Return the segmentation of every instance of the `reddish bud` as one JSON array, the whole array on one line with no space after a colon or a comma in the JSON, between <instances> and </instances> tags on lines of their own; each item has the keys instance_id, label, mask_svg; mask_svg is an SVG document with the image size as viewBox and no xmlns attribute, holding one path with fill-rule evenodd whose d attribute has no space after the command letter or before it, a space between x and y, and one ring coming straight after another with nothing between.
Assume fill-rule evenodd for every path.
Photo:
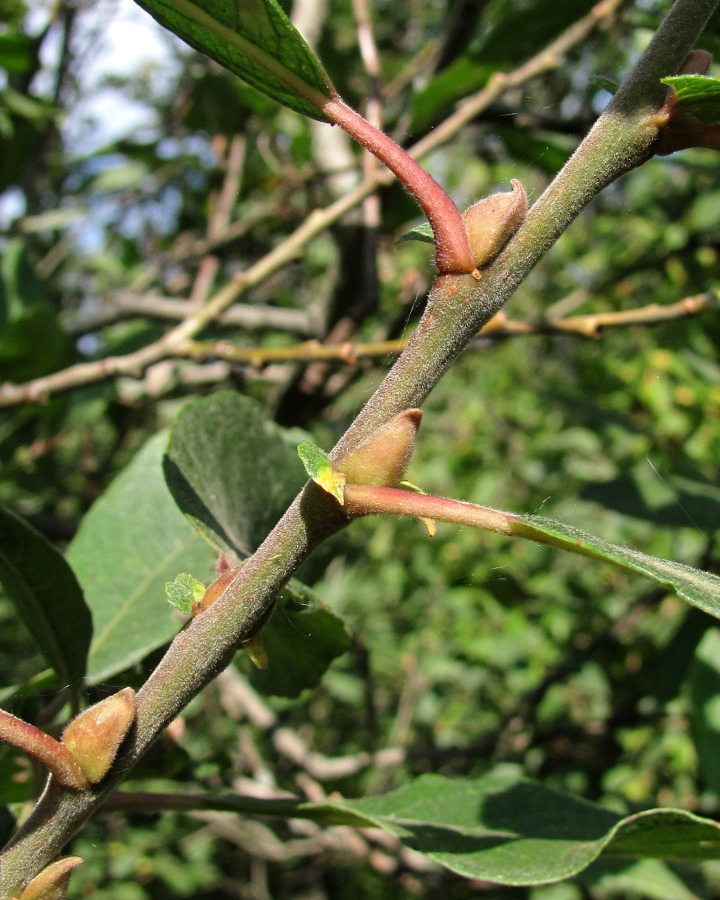
<instances>
[{"instance_id":1,"label":"reddish bud","mask_svg":"<svg viewBox=\"0 0 720 900\"><path fill-rule=\"evenodd\" d=\"M234 568L228 569L224 569L218 577L209 585L200 601L193 606L192 615L196 617L206 610L217 601L240 570L241 565Z\"/></svg>"},{"instance_id":2,"label":"reddish bud","mask_svg":"<svg viewBox=\"0 0 720 900\"><path fill-rule=\"evenodd\" d=\"M511 191L495 193L477 202L463 213L463 220L474 263L479 268L490 262L502 249L523 222L527 212L527 195L522 183L513 178Z\"/></svg>"},{"instance_id":3,"label":"reddish bud","mask_svg":"<svg viewBox=\"0 0 720 900\"><path fill-rule=\"evenodd\" d=\"M403 478L408 464L413 452L422 414L420 409L408 409L396 415L385 424L376 430L338 463L338 468L346 477L347 483L366 485L395 487Z\"/></svg>"},{"instance_id":4,"label":"reddish bud","mask_svg":"<svg viewBox=\"0 0 720 900\"><path fill-rule=\"evenodd\" d=\"M103 700L84 711L67 726L62 737L62 742L70 751L90 783L95 784L102 780L112 765L120 745L126 736L135 718L135 708L134 691L130 688L126 688Z\"/></svg>"},{"instance_id":5,"label":"reddish bud","mask_svg":"<svg viewBox=\"0 0 720 900\"><path fill-rule=\"evenodd\" d=\"M19 896L18 900L62 900L66 897L71 873L74 868L84 861L78 857L66 857L55 862L48 866L29 882Z\"/></svg>"}]
</instances>

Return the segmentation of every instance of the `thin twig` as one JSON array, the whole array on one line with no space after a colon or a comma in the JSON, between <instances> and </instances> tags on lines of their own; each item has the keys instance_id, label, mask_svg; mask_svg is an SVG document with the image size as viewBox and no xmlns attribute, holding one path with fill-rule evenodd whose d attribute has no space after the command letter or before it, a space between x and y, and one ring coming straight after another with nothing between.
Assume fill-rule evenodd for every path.
<instances>
[{"instance_id":1,"label":"thin twig","mask_svg":"<svg viewBox=\"0 0 720 900\"><path fill-rule=\"evenodd\" d=\"M716 290L689 297L669 305L652 304L636 309L539 320L534 322L511 319L501 310L477 335L477 339L495 341L518 337L558 334L563 334L597 340L605 329L635 326L648 327L693 317L705 311L720 309L720 291ZM209 342L189 341L178 348L177 354L197 360L221 359L240 364L247 364L259 368L271 362L335 361L352 366L362 359L383 358L401 353L410 338L405 337L400 339L371 342L357 342L347 341L337 344L322 344L317 341L310 341L284 348L238 347L227 341Z\"/></svg>"}]
</instances>

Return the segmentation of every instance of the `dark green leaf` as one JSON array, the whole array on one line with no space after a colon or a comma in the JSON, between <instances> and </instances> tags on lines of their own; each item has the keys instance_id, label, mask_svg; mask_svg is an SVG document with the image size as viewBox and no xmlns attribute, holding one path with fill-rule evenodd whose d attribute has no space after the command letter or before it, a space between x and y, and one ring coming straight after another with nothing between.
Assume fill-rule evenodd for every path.
<instances>
[{"instance_id":1,"label":"dark green leaf","mask_svg":"<svg viewBox=\"0 0 720 900\"><path fill-rule=\"evenodd\" d=\"M604 90L613 95L619 90L619 84L613 80L604 76L596 75L588 77L588 83L592 86Z\"/></svg>"},{"instance_id":2,"label":"dark green leaf","mask_svg":"<svg viewBox=\"0 0 720 900\"><path fill-rule=\"evenodd\" d=\"M0 748L0 804L29 802L33 795L33 779L25 756L17 751L14 747L4 744ZM0 832L3 827L3 818L0 813Z\"/></svg>"},{"instance_id":3,"label":"dark green leaf","mask_svg":"<svg viewBox=\"0 0 720 900\"><path fill-rule=\"evenodd\" d=\"M425 775L391 793L355 800L336 799L317 803L237 797L214 798L208 806L213 808L310 819L324 824L379 828L398 838L404 844L463 877L507 885L531 885L555 882L576 876L602 855L631 859L710 860L720 858L720 824L680 810L650 809L626 817L526 779L513 767L506 766L476 779L452 779L437 775Z\"/></svg>"},{"instance_id":4,"label":"dark green leaf","mask_svg":"<svg viewBox=\"0 0 720 900\"><path fill-rule=\"evenodd\" d=\"M13 512L0 505L0 578L5 592L14 605L40 650L57 673L61 683L77 687L84 675L92 628L92 620L78 580L63 556L44 537Z\"/></svg>"},{"instance_id":5,"label":"dark green leaf","mask_svg":"<svg viewBox=\"0 0 720 900\"><path fill-rule=\"evenodd\" d=\"M718 752L720 737L720 628L709 628L696 650L695 658L690 670L689 683L691 703L691 722L700 771L707 786L716 794L720 794L720 756Z\"/></svg>"},{"instance_id":6,"label":"dark green leaf","mask_svg":"<svg viewBox=\"0 0 720 900\"><path fill-rule=\"evenodd\" d=\"M231 392L222 392L189 403L175 420L163 465L168 486L179 507L205 538L219 550L245 556L256 549L307 479L295 450L284 442L282 430L269 421L258 404Z\"/></svg>"},{"instance_id":7,"label":"dark green leaf","mask_svg":"<svg viewBox=\"0 0 720 900\"><path fill-rule=\"evenodd\" d=\"M339 813L340 822L344 811L348 812L347 824L374 824L399 837L404 843L461 875L506 884L534 884L566 879L580 872L602 853L641 858L712 859L720 857L720 826L714 822L677 810L650 810L623 818L614 813L524 779L513 772L498 772L473 781L426 775L406 787L379 797L312 805Z\"/></svg>"},{"instance_id":8,"label":"dark green leaf","mask_svg":"<svg viewBox=\"0 0 720 900\"><path fill-rule=\"evenodd\" d=\"M662 83L671 87L675 93L675 107L677 111L688 112L705 122L709 124L720 123L720 79L714 77L699 75L680 75L661 79Z\"/></svg>"},{"instance_id":9,"label":"dark green leaf","mask_svg":"<svg viewBox=\"0 0 720 900\"><path fill-rule=\"evenodd\" d=\"M257 690L264 694L293 698L298 697L305 690L316 686L332 661L348 649L349 639L342 621L321 602L315 593L297 582L292 582L290 588L283 591L269 623L260 633L269 659L266 669L244 666L246 673Z\"/></svg>"},{"instance_id":10,"label":"dark green leaf","mask_svg":"<svg viewBox=\"0 0 720 900\"><path fill-rule=\"evenodd\" d=\"M305 115L323 120L318 106L333 94L331 84L321 65L275 0L177 0L135 0L158 21L196 49L204 53L280 103Z\"/></svg>"},{"instance_id":11,"label":"dark green leaf","mask_svg":"<svg viewBox=\"0 0 720 900\"><path fill-rule=\"evenodd\" d=\"M425 129L442 116L457 102L483 87L495 71L509 71L541 49L579 18L587 14L593 4L593 0L535 0L520 4L513 0L502 0L493 4L492 24L488 27L484 18L483 26L467 52L459 57L449 66L438 73L414 99L412 130Z\"/></svg>"},{"instance_id":12,"label":"dark green leaf","mask_svg":"<svg viewBox=\"0 0 720 900\"><path fill-rule=\"evenodd\" d=\"M181 624L165 598L164 583L188 568L199 578L210 578L213 570L213 553L179 512L163 480L161 462L167 435L159 433L149 441L86 515L68 553L93 614L95 631L90 651L88 678L94 682L102 681L136 663L153 650L170 640Z\"/></svg>"}]
</instances>

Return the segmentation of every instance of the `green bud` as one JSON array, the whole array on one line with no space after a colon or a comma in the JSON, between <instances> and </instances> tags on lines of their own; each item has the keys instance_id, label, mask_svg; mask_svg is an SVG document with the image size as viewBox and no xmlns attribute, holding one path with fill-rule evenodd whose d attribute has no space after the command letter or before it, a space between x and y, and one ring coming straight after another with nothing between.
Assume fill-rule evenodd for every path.
<instances>
[{"instance_id":1,"label":"green bud","mask_svg":"<svg viewBox=\"0 0 720 900\"><path fill-rule=\"evenodd\" d=\"M463 213L463 220L474 263L478 269L490 262L502 249L523 222L527 212L527 194L520 181L512 179L512 191L495 193L477 202Z\"/></svg>"},{"instance_id":2,"label":"green bud","mask_svg":"<svg viewBox=\"0 0 720 900\"><path fill-rule=\"evenodd\" d=\"M88 781L92 784L98 783L105 777L115 758L120 745L126 736L135 718L135 708L134 691L130 688L126 688L83 711L67 726L62 737L62 743L70 750Z\"/></svg>"},{"instance_id":3,"label":"green bud","mask_svg":"<svg viewBox=\"0 0 720 900\"><path fill-rule=\"evenodd\" d=\"M337 469L345 475L348 484L394 487L403 479L408 463L413 452L422 414L421 410L412 408L402 411L376 430L358 446L337 463Z\"/></svg>"},{"instance_id":4,"label":"green bud","mask_svg":"<svg viewBox=\"0 0 720 900\"><path fill-rule=\"evenodd\" d=\"M78 857L66 857L55 862L45 868L27 884L17 900L62 900L66 899L71 871L84 861Z\"/></svg>"}]
</instances>

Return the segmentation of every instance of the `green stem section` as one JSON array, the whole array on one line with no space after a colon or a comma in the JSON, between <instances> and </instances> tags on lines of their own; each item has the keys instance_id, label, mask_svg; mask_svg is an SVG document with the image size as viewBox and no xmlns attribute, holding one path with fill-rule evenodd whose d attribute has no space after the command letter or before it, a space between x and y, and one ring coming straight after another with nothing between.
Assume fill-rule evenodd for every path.
<instances>
[{"instance_id":1,"label":"green stem section","mask_svg":"<svg viewBox=\"0 0 720 900\"><path fill-rule=\"evenodd\" d=\"M604 186L649 158L661 126L657 114L665 98L659 79L677 71L716 4L716 0L677 0L628 80L571 160L528 214L528 218L497 259L484 270L480 281L466 274L441 275L434 284L425 314L405 351L331 455L335 464L370 434L401 411L419 406L476 332L502 307L523 279L584 206L597 195ZM97 789L75 793L51 785L28 820L4 854L0 898L10 898L60 851L113 787L123 779L173 717L231 660L236 648L258 631L283 584L314 548L348 522L337 504L316 485L309 483L255 554L247 561L221 598L178 635L153 674L137 695L136 726L124 744L117 763Z\"/></svg>"}]
</instances>

